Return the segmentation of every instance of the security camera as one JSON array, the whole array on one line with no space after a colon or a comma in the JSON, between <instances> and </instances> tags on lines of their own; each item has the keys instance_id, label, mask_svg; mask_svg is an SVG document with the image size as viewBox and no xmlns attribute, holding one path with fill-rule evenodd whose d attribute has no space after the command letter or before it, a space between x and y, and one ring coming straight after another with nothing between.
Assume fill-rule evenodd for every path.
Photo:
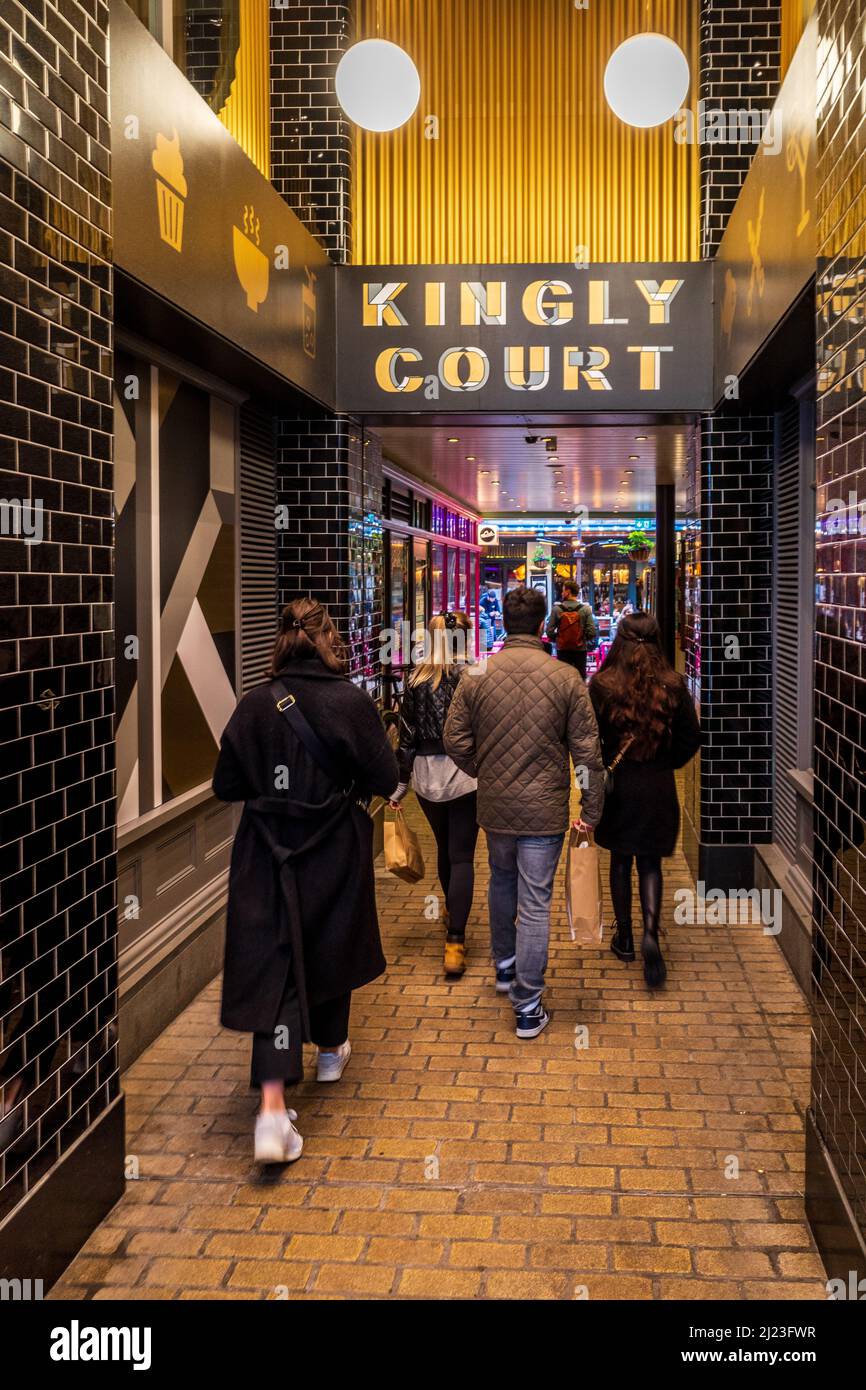
<instances>
[{"instance_id":1,"label":"security camera","mask_svg":"<svg viewBox=\"0 0 866 1390\"><path fill-rule=\"evenodd\" d=\"M525 443L528 445L533 445L538 442L538 436L532 435L526 435L525 438Z\"/></svg>"}]
</instances>

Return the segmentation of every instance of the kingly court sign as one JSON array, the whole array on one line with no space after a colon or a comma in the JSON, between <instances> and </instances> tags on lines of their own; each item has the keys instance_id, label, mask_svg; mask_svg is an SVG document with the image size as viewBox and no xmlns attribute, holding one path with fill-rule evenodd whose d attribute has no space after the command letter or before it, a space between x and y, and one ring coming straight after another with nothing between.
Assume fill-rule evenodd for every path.
<instances>
[{"instance_id":1,"label":"kingly court sign","mask_svg":"<svg viewBox=\"0 0 866 1390\"><path fill-rule=\"evenodd\" d=\"M700 410L712 407L712 265L706 262L636 264L341 267L337 279L337 392L339 408L352 413L557 410Z\"/></svg>"}]
</instances>

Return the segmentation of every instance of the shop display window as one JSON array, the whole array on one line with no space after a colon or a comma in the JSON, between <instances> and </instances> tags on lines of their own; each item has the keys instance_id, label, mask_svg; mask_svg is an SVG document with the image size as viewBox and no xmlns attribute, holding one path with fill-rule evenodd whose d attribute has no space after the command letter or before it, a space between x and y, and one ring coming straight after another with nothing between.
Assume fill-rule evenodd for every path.
<instances>
[{"instance_id":1,"label":"shop display window","mask_svg":"<svg viewBox=\"0 0 866 1390\"><path fill-rule=\"evenodd\" d=\"M236 703L236 409L174 372L118 352L116 356L115 422L116 541L124 562L118 569L116 612L118 824L122 826L211 781L221 735Z\"/></svg>"}]
</instances>

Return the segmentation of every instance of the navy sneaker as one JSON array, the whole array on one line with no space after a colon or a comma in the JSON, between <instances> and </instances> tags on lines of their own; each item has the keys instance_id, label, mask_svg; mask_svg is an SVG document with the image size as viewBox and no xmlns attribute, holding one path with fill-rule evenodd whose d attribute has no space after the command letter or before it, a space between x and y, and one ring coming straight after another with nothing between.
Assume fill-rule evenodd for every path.
<instances>
[{"instance_id":1,"label":"navy sneaker","mask_svg":"<svg viewBox=\"0 0 866 1390\"><path fill-rule=\"evenodd\" d=\"M516 977L516 966L513 961L511 964L496 968L495 988L497 993L508 993L511 985L514 981Z\"/></svg>"},{"instance_id":2,"label":"navy sneaker","mask_svg":"<svg viewBox=\"0 0 866 1390\"><path fill-rule=\"evenodd\" d=\"M516 1014L516 1037L523 1039L531 1039L537 1037L544 1029L550 1021L550 1015L540 1002L531 1010Z\"/></svg>"}]
</instances>

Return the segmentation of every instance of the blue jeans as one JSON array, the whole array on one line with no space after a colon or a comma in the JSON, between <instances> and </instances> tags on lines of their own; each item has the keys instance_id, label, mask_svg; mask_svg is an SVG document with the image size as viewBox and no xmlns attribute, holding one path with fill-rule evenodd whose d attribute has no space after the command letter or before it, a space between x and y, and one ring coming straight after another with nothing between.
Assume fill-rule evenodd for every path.
<instances>
[{"instance_id":1,"label":"blue jeans","mask_svg":"<svg viewBox=\"0 0 866 1390\"><path fill-rule=\"evenodd\" d=\"M510 990L510 998L516 1012L531 1010L538 1004L543 993L547 963L552 890L565 834L534 836L501 834L487 831L490 870L489 905L492 953L497 967L515 962L516 976Z\"/></svg>"}]
</instances>

